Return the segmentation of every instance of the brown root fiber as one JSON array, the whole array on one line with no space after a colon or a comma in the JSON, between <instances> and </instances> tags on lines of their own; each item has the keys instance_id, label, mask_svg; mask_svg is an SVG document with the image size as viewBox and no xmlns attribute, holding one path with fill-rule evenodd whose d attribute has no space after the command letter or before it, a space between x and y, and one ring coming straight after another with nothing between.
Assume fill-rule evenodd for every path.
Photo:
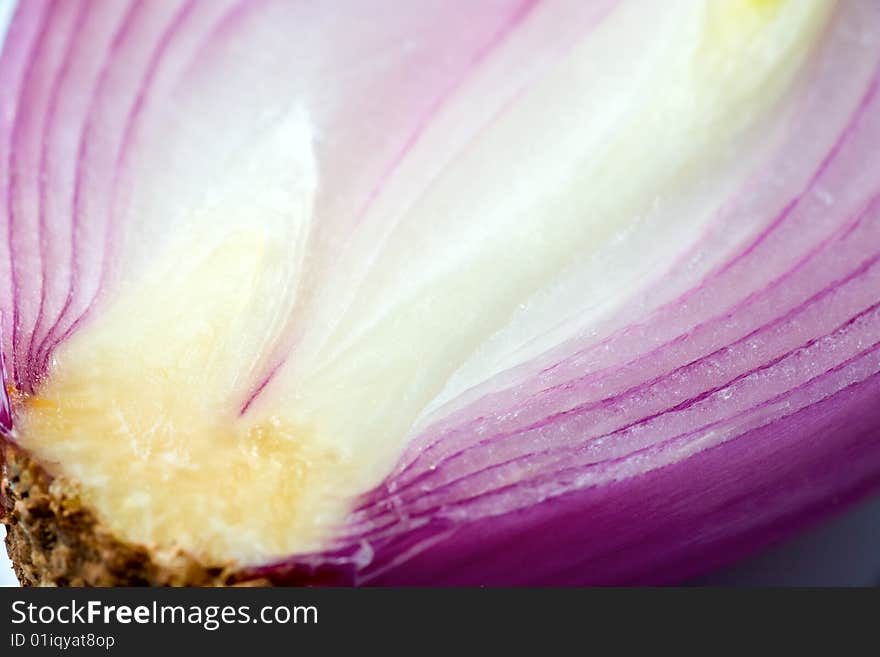
<instances>
[{"instance_id":1,"label":"brown root fiber","mask_svg":"<svg viewBox=\"0 0 880 657\"><path fill-rule=\"evenodd\" d=\"M205 565L191 555L178 551L158 561L148 547L124 541L113 534L80 500L76 485L60 477L54 477L24 450L12 442L1 442L2 469L0 485L0 518L6 527L6 548L20 583L25 586L216 586L269 584L267 580L251 577L233 567Z\"/></svg>"}]
</instances>

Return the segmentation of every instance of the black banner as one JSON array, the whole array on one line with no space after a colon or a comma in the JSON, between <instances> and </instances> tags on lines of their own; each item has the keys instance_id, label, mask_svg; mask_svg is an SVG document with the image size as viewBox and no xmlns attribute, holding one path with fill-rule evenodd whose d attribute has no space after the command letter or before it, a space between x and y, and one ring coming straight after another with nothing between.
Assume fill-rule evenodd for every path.
<instances>
[{"instance_id":1,"label":"black banner","mask_svg":"<svg viewBox=\"0 0 880 657\"><path fill-rule=\"evenodd\" d=\"M200 655L333 654L344 649L420 653L440 650L471 653L477 641L496 650L534 650L538 654L607 653L597 647L612 642L614 654L632 648L655 648L665 644L678 645L696 636L711 636L714 647L737 643L758 648L771 635L785 636L788 647L821 631L831 632L836 619L845 625L833 635L834 654L850 654L845 648L863 631L875 636L880 600L880 589L820 590L734 590L694 588L640 589L119 589L0 589L2 627L0 655L87 654L138 655L185 654L190 647Z\"/></svg>"}]
</instances>

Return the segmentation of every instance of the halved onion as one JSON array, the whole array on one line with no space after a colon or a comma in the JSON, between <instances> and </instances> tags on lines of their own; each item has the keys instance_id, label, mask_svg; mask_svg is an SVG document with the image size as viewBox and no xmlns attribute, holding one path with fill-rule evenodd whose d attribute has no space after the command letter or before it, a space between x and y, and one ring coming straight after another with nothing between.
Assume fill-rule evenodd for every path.
<instances>
[{"instance_id":1,"label":"halved onion","mask_svg":"<svg viewBox=\"0 0 880 657\"><path fill-rule=\"evenodd\" d=\"M880 6L866 0L683 0L674 3L488 0L343 2L21 2L0 59L0 289L7 398L0 395L0 423L6 440L5 493L11 550L25 581L73 583L223 583L253 579L279 583L583 584L675 581L754 549L874 487L880 475Z\"/></svg>"}]
</instances>

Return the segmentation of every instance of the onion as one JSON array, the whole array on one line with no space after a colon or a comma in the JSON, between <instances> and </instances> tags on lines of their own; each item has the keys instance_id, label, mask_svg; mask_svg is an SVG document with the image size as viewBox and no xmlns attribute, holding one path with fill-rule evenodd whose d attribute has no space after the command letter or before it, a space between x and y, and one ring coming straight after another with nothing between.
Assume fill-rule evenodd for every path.
<instances>
[{"instance_id":1,"label":"onion","mask_svg":"<svg viewBox=\"0 0 880 657\"><path fill-rule=\"evenodd\" d=\"M28 555L27 578L90 583L193 583L193 563L230 581L357 584L612 584L673 582L746 554L876 488L880 474L880 7L868 0L684 0L674 3L501 0L343 3L337 2L21 2L0 59L0 305L5 389L0 405L9 480L25 454L47 478L69 485L92 519L65 537L78 555L113 535L112 554L137 549L151 566L135 577L111 558L98 581L80 558L42 568ZM34 529L7 503L11 542Z\"/></svg>"}]
</instances>

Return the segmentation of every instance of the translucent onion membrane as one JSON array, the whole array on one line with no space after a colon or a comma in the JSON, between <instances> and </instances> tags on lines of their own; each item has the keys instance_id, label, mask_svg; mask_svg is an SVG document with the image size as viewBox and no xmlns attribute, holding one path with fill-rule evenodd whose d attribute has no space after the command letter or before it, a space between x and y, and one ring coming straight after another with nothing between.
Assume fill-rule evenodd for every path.
<instances>
[{"instance_id":1,"label":"translucent onion membrane","mask_svg":"<svg viewBox=\"0 0 880 657\"><path fill-rule=\"evenodd\" d=\"M0 62L0 305L8 396L0 412L5 434L79 489L103 522L128 541L149 545L158 559L181 548L209 562L232 562L287 583L420 584L569 584L671 582L742 555L871 490L880 480L880 9L874 0L561 1L157 2L27 0L15 13Z\"/></svg>"}]
</instances>

